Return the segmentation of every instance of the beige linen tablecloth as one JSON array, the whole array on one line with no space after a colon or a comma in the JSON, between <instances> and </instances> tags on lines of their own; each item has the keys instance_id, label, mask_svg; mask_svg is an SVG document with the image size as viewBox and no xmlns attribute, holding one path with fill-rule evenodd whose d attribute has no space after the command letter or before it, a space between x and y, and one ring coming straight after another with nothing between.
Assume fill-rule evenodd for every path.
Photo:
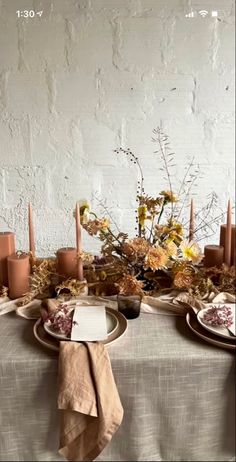
<instances>
[{"instance_id":1,"label":"beige linen tablecloth","mask_svg":"<svg viewBox=\"0 0 236 462\"><path fill-rule=\"evenodd\" d=\"M138 319L129 321L127 334L117 342L108 347L113 372L124 410L124 416L122 424L110 443L96 460L103 461L232 461L235 454L235 369L234 354L229 351L214 347L199 339L190 332L183 317L171 315L161 315L142 313ZM13 312L0 317L0 461L55 461L64 460L58 453L58 429L59 419L57 407L57 386L58 356L38 344L32 333L33 321L17 318Z\"/></svg>"}]
</instances>

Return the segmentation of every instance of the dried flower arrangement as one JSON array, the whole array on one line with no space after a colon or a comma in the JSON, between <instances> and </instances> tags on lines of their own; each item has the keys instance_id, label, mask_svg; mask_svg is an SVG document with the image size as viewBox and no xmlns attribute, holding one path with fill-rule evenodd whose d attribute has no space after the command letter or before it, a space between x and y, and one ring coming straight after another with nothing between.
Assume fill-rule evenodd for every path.
<instances>
[{"instance_id":1,"label":"dried flower arrangement","mask_svg":"<svg viewBox=\"0 0 236 462\"><path fill-rule=\"evenodd\" d=\"M25 305L35 298L44 297L51 294L55 285L55 278L57 277L56 270L56 262L55 258L47 258L45 259L35 259L34 264L32 268L32 274L30 277L30 289L28 293L23 297L20 303L21 305Z\"/></svg>"},{"instance_id":2,"label":"dried flower arrangement","mask_svg":"<svg viewBox=\"0 0 236 462\"><path fill-rule=\"evenodd\" d=\"M47 258L45 259L35 259L34 264L32 268L32 274L30 277L30 288L29 292L25 294L20 301L20 305L24 305L28 303L35 298L47 298L52 297L59 296L63 294L63 299L73 297L80 296L84 289L86 284L82 282L75 279L66 279L65 281L61 281L57 272L57 263L56 258ZM90 262L88 255L84 253L83 258L86 262Z\"/></svg>"},{"instance_id":3,"label":"dried flower arrangement","mask_svg":"<svg viewBox=\"0 0 236 462\"><path fill-rule=\"evenodd\" d=\"M137 184L137 208L136 212L137 236L130 238L127 234L120 231L108 212L108 208L100 201L107 216L98 217L86 202L81 204L80 211L82 227L91 235L98 237L102 243L101 250L102 255L110 262L110 272L119 292L125 294L153 293L167 287L187 290L200 296L205 292L211 290L215 284L200 263L203 256L198 242L203 236L197 237L199 230L207 234L214 233L214 227L223 216L222 212L214 218L211 213L216 206L217 199L214 193L208 203L195 216L200 219L195 230L194 241L189 239L189 235L185 231L186 223L181 222L181 215L189 197L190 192L199 175L199 168L194 166L193 160L187 167L185 174L177 193L174 192L172 186L171 169L174 165L174 154L171 150L168 138L158 127L154 132L153 141L157 146L155 153L160 156L162 163L161 170L165 171L169 189L161 191L158 196L152 197L145 193L143 171L138 157L129 149L120 148L115 150L116 155L124 154L139 170L139 180ZM224 269L220 270L221 276L218 280L218 287L222 286L222 274L229 279L229 273ZM102 280L94 270L95 279L94 283L101 284ZM106 279L110 280L109 271L104 270ZM112 224L117 228L114 230Z\"/></svg>"},{"instance_id":4,"label":"dried flower arrangement","mask_svg":"<svg viewBox=\"0 0 236 462\"><path fill-rule=\"evenodd\" d=\"M142 167L138 157L129 149L120 148L115 150L115 155L124 155L138 168L139 176L137 184L136 237L130 237L125 233L120 231L108 208L103 200L98 199L99 205L103 210L103 215L99 218L86 201L80 204L80 215L82 226L90 235L98 238L101 242L101 250L102 256L98 257L85 252L78 256L83 259L84 273L89 292L98 295L111 295L116 293L133 294L156 293L162 289L171 288L187 291L196 298L205 298L208 294L224 291L235 293L235 267L229 268L224 265L220 268L204 268L201 262L203 256L198 242L205 237L209 237L216 232L216 228L223 219L224 213L217 211L217 196L213 193L206 204L195 214L195 225L194 235L190 237L188 220L181 217L189 202L190 194L200 175L199 167L194 165L193 158L186 167L183 179L180 183L176 194L172 187L172 167L174 167L174 154L171 150L168 136L158 127L153 133L152 140L158 148L153 152L160 157L161 163L160 169L164 174L168 184L168 188L160 192L155 198L147 195L144 186L144 177ZM68 279L63 281L58 277L55 257L33 260L33 269L30 281L30 290L22 299L21 304L25 304L36 298L59 296L66 298L79 296L83 291L86 285L75 279ZM3 288L0 297L7 297L7 288Z\"/></svg>"}]
</instances>

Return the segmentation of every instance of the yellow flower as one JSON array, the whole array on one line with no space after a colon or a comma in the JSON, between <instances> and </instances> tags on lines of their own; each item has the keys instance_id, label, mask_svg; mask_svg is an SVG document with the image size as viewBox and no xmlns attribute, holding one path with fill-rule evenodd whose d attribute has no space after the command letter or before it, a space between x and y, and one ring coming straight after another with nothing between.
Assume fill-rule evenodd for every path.
<instances>
[{"instance_id":1,"label":"yellow flower","mask_svg":"<svg viewBox=\"0 0 236 462\"><path fill-rule=\"evenodd\" d=\"M201 250L198 244L194 242L189 242L185 240L181 243L180 247L184 259L190 261L195 264L199 264L203 257L203 255L201 254Z\"/></svg>"},{"instance_id":2,"label":"yellow flower","mask_svg":"<svg viewBox=\"0 0 236 462\"><path fill-rule=\"evenodd\" d=\"M183 226L178 222L174 222L170 221L169 226L169 238L174 241L178 245L180 244L183 238L184 230L183 231Z\"/></svg>"},{"instance_id":3,"label":"yellow flower","mask_svg":"<svg viewBox=\"0 0 236 462\"><path fill-rule=\"evenodd\" d=\"M176 244L170 239L169 239L165 241L165 243L164 247L166 251L168 256L171 257L176 257L177 255L177 251L178 249Z\"/></svg>"},{"instance_id":4,"label":"yellow flower","mask_svg":"<svg viewBox=\"0 0 236 462\"><path fill-rule=\"evenodd\" d=\"M80 213L81 223L83 224L87 224L89 220L90 210L90 204L85 200L81 200L83 201L79 201L80 209Z\"/></svg>"},{"instance_id":5,"label":"yellow flower","mask_svg":"<svg viewBox=\"0 0 236 462\"><path fill-rule=\"evenodd\" d=\"M100 229L103 231L107 231L110 225L110 223L109 219L105 218L103 219L101 219L100 222Z\"/></svg>"},{"instance_id":6,"label":"yellow flower","mask_svg":"<svg viewBox=\"0 0 236 462\"><path fill-rule=\"evenodd\" d=\"M147 218L147 206L145 205L140 205L138 208L138 215L139 225L140 225L142 230L144 230L145 225L145 221Z\"/></svg>"},{"instance_id":7,"label":"yellow flower","mask_svg":"<svg viewBox=\"0 0 236 462\"><path fill-rule=\"evenodd\" d=\"M180 222L174 222L170 220L167 225L156 225L155 228L155 233L156 237L162 240L166 238L169 240L167 241L174 241L178 246L182 240L184 232L183 227Z\"/></svg>"},{"instance_id":8,"label":"yellow flower","mask_svg":"<svg viewBox=\"0 0 236 462\"><path fill-rule=\"evenodd\" d=\"M178 202L178 199L177 195L176 195L171 191L163 191L159 194L162 195L164 198L165 203L173 203Z\"/></svg>"},{"instance_id":9,"label":"yellow flower","mask_svg":"<svg viewBox=\"0 0 236 462\"><path fill-rule=\"evenodd\" d=\"M171 226L172 228L173 229L180 235L182 236L183 234L183 227L181 223L177 222L173 222Z\"/></svg>"},{"instance_id":10,"label":"yellow flower","mask_svg":"<svg viewBox=\"0 0 236 462\"><path fill-rule=\"evenodd\" d=\"M166 266L168 260L168 256L166 250L165 250L161 247L151 247L148 251L147 256L146 254L144 268L146 269L150 268L153 272Z\"/></svg>"}]
</instances>

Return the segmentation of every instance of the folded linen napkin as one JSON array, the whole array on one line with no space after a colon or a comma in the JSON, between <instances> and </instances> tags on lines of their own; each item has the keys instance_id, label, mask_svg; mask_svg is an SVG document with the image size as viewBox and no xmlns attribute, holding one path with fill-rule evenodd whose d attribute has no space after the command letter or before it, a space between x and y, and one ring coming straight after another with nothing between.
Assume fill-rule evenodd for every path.
<instances>
[{"instance_id":1,"label":"folded linen napkin","mask_svg":"<svg viewBox=\"0 0 236 462\"><path fill-rule=\"evenodd\" d=\"M191 309L196 313L201 309L205 308L207 303L235 303L236 299L235 295L230 294L226 292L215 294L204 298L204 301L196 298L190 295L186 292L181 292L173 290L165 294L154 297L155 296L145 296L143 299L141 311L154 314L168 314L168 312L176 315L180 315L184 316L189 309Z\"/></svg>"},{"instance_id":2,"label":"folded linen napkin","mask_svg":"<svg viewBox=\"0 0 236 462\"><path fill-rule=\"evenodd\" d=\"M179 304L178 298L181 292L173 290L162 294L158 294L155 296L144 296L142 302L141 311L146 313L167 314L172 314L183 316L186 312L186 307L180 303Z\"/></svg>"},{"instance_id":3,"label":"folded linen napkin","mask_svg":"<svg viewBox=\"0 0 236 462\"><path fill-rule=\"evenodd\" d=\"M170 315L176 314L177 315L183 315L186 313L186 309L178 303L175 299L180 292L174 291L170 291L162 295L157 294L156 296L144 296L142 299L141 308L141 312L146 313ZM117 301L117 296L112 296L110 297L99 297L99 300L105 302L106 306L118 310Z\"/></svg>"},{"instance_id":4,"label":"folded linen napkin","mask_svg":"<svg viewBox=\"0 0 236 462\"><path fill-rule=\"evenodd\" d=\"M59 451L68 461L91 461L96 458L108 443L121 424L123 417L123 408L118 393L114 379L107 350L102 343L92 343L60 342L59 367L59 382L58 407L61 411L60 420L60 440Z\"/></svg>"},{"instance_id":5,"label":"folded linen napkin","mask_svg":"<svg viewBox=\"0 0 236 462\"><path fill-rule=\"evenodd\" d=\"M20 298L15 300L11 300L7 297L1 298L0 299L0 316L16 310L17 308L17 302L18 302L22 299Z\"/></svg>"},{"instance_id":6,"label":"folded linen napkin","mask_svg":"<svg viewBox=\"0 0 236 462\"><path fill-rule=\"evenodd\" d=\"M7 297L4 298L0 298L0 316L14 311L21 316L27 319L36 319L41 316L40 315L40 307L42 302L43 301L38 299L34 299L27 304L22 306L20 306L20 302L24 299L23 298L19 298L14 300L12 300Z\"/></svg>"}]
</instances>

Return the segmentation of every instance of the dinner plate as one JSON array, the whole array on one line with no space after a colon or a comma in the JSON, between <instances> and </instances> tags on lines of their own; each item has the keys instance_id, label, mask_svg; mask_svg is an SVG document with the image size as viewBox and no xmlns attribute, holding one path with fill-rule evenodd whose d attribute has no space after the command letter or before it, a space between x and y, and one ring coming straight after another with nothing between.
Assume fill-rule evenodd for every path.
<instances>
[{"instance_id":1,"label":"dinner plate","mask_svg":"<svg viewBox=\"0 0 236 462\"><path fill-rule=\"evenodd\" d=\"M232 314L234 321L234 325L235 323L235 309L236 305L234 304L226 304L228 303L223 304L213 303L208 303L205 308L199 311L197 315L197 318L199 322L203 327L203 328L216 335L227 339L231 338L232 339L233 338L233 334L231 335L227 328L223 326L212 326L205 321L204 321L203 317L206 312L211 308L214 306L220 309L221 307L226 306L230 308L232 312Z\"/></svg>"},{"instance_id":2,"label":"dinner plate","mask_svg":"<svg viewBox=\"0 0 236 462\"><path fill-rule=\"evenodd\" d=\"M234 338L232 337L225 339L227 338L220 338L216 335L204 329L200 323L199 323L196 315L192 313L188 312L186 315L186 320L189 327L197 336L209 343L222 348L230 350L236 350L236 343Z\"/></svg>"},{"instance_id":3,"label":"dinner plate","mask_svg":"<svg viewBox=\"0 0 236 462\"><path fill-rule=\"evenodd\" d=\"M56 352L59 352L60 344L60 340L53 337L46 332L41 318L36 321L33 327L33 332L35 337L40 344L49 349ZM106 346L110 345L122 338L126 331L128 326L128 323L125 317L118 311L116 311L106 306L106 312L108 312L116 317L118 322L117 327L113 332L108 335L108 338L101 342Z\"/></svg>"},{"instance_id":4,"label":"dinner plate","mask_svg":"<svg viewBox=\"0 0 236 462\"><path fill-rule=\"evenodd\" d=\"M117 318L113 313L106 311L106 316L107 332L108 336L112 334L117 328L118 326L118 322ZM55 331L52 326L47 324L47 320L44 324L44 328L47 333L52 336L60 340L70 340L70 336L63 334L61 334Z\"/></svg>"}]
</instances>

